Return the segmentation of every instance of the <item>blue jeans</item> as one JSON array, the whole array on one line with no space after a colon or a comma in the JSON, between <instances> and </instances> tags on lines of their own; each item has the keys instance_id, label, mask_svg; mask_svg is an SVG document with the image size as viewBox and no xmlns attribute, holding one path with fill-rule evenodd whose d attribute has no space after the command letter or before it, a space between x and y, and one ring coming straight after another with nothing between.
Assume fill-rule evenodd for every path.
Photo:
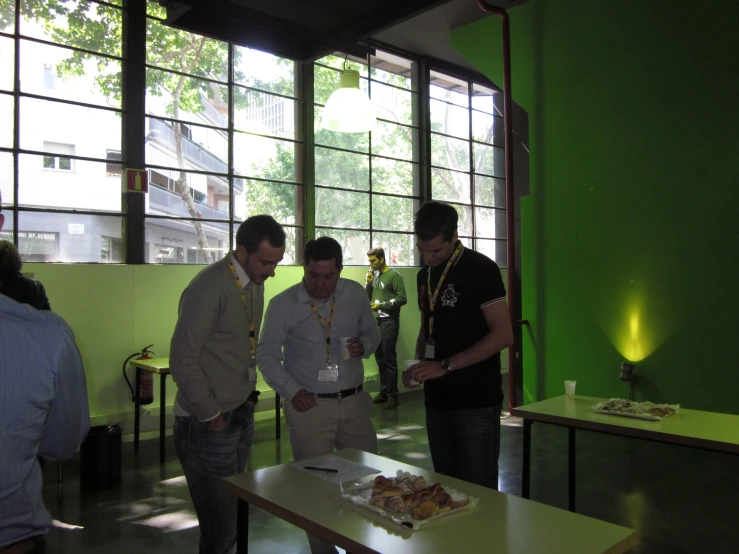
<instances>
[{"instance_id":1,"label":"blue jeans","mask_svg":"<svg viewBox=\"0 0 739 554\"><path fill-rule=\"evenodd\" d=\"M175 418L174 433L177 454L183 468L200 526L199 554L236 554L237 514L237 498L224 489L221 482L222 478L243 472L249 455L254 436L254 408L246 403L231 411L223 414L229 425L222 431L210 431L207 422L200 422L193 416Z\"/></svg>"},{"instance_id":2,"label":"blue jeans","mask_svg":"<svg viewBox=\"0 0 739 554\"><path fill-rule=\"evenodd\" d=\"M501 405L493 407L470 409L426 409L426 425L434 471L446 475L497 490L498 486L498 459L500 447L500 421Z\"/></svg>"}]
</instances>

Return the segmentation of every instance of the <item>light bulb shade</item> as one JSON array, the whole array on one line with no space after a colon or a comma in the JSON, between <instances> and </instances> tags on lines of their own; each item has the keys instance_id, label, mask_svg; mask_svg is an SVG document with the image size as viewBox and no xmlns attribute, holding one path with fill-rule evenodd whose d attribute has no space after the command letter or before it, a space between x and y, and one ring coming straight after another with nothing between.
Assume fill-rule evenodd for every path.
<instances>
[{"instance_id":1,"label":"light bulb shade","mask_svg":"<svg viewBox=\"0 0 739 554\"><path fill-rule=\"evenodd\" d=\"M321 124L322 128L336 132L353 133L367 132L373 129L376 119L375 107L366 94L359 89L359 72L352 70L346 70L341 73L340 88L333 92L329 98L323 110Z\"/></svg>"}]
</instances>

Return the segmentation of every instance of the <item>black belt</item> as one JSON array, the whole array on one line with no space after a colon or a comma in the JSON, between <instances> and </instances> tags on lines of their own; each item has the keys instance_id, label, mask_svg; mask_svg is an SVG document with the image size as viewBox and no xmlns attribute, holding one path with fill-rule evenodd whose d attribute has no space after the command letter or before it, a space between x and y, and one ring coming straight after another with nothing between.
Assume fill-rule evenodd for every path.
<instances>
[{"instance_id":1,"label":"black belt","mask_svg":"<svg viewBox=\"0 0 739 554\"><path fill-rule=\"evenodd\" d=\"M350 396L363 390L363 385L361 384L357 387L343 390L335 393L319 394L314 395L318 398L338 399Z\"/></svg>"}]
</instances>

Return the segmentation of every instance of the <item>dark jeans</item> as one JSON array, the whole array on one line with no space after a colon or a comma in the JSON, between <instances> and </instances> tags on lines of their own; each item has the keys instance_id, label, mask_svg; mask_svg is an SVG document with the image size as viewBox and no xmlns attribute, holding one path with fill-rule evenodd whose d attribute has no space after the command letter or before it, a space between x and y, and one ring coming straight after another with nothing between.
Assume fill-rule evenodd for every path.
<instances>
[{"instance_id":1,"label":"dark jeans","mask_svg":"<svg viewBox=\"0 0 739 554\"><path fill-rule=\"evenodd\" d=\"M224 489L221 482L222 478L243 472L249 455L254 436L254 408L246 404L224 414L228 423L226 429L216 432L209 430L207 422L200 422L193 416L175 418L174 431L176 450L187 480L189 491L199 520L200 532L199 554L236 554L237 513L237 498Z\"/></svg>"},{"instance_id":2,"label":"dark jeans","mask_svg":"<svg viewBox=\"0 0 739 554\"><path fill-rule=\"evenodd\" d=\"M378 318L378 322L381 332L381 341L375 353L375 357L379 368L380 382L380 394L389 397L397 397L398 391L398 370L396 348L399 331L399 318Z\"/></svg>"},{"instance_id":3,"label":"dark jeans","mask_svg":"<svg viewBox=\"0 0 739 554\"><path fill-rule=\"evenodd\" d=\"M495 407L452 410L426 408L426 423L430 449L435 472L443 474L497 490L498 486L498 459L500 447L500 421L501 405Z\"/></svg>"}]
</instances>

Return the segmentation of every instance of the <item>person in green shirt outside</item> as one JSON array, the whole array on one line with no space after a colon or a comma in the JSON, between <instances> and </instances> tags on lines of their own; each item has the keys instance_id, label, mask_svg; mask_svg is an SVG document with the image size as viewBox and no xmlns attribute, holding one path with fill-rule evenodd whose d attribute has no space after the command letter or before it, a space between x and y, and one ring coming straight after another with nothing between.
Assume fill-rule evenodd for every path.
<instances>
[{"instance_id":1,"label":"person in green shirt outside","mask_svg":"<svg viewBox=\"0 0 739 554\"><path fill-rule=\"evenodd\" d=\"M398 384L398 371L396 349L399 331L400 308L407 303L406 289L402 275L396 270L389 267L385 261L385 254L382 248L377 247L368 251L368 260L371 266L366 275L366 289L381 332L381 342L375 353L375 357L379 368L380 380L380 392L375 398L373 403L384 403L384 409L392 409L397 406Z\"/></svg>"}]
</instances>

